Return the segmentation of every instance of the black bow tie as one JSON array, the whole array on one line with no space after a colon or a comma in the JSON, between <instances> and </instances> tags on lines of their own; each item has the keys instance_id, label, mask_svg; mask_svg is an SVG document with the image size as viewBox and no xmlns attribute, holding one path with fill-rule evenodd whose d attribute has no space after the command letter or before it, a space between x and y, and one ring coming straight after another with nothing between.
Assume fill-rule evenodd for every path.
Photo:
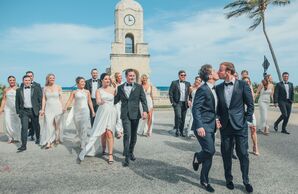
<instances>
[{"instance_id":1,"label":"black bow tie","mask_svg":"<svg viewBox=\"0 0 298 194\"><path fill-rule=\"evenodd\" d=\"M133 84L132 83L128 84L130 83L126 83L126 86L131 86L131 88Z\"/></svg>"},{"instance_id":2,"label":"black bow tie","mask_svg":"<svg viewBox=\"0 0 298 194\"><path fill-rule=\"evenodd\" d=\"M180 81L180 83L185 83L185 81Z\"/></svg>"},{"instance_id":3,"label":"black bow tie","mask_svg":"<svg viewBox=\"0 0 298 194\"><path fill-rule=\"evenodd\" d=\"M97 82L97 80L92 80L92 82Z\"/></svg>"},{"instance_id":4,"label":"black bow tie","mask_svg":"<svg viewBox=\"0 0 298 194\"><path fill-rule=\"evenodd\" d=\"M30 86L26 86L28 87L25 87L25 89L30 89Z\"/></svg>"},{"instance_id":5,"label":"black bow tie","mask_svg":"<svg viewBox=\"0 0 298 194\"><path fill-rule=\"evenodd\" d=\"M288 84L288 82L284 82L284 84Z\"/></svg>"},{"instance_id":6,"label":"black bow tie","mask_svg":"<svg viewBox=\"0 0 298 194\"><path fill-rule=\"evenodd\" d=\"M226 83L225 81L224 85L225 83L225 86L233 85L233 82Z\"/></svg>"}]
</instances>

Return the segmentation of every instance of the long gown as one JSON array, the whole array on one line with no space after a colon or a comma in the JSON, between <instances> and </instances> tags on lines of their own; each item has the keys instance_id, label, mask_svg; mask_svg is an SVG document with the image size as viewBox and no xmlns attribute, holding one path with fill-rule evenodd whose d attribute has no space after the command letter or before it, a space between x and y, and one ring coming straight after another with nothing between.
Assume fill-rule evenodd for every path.
<instances>
[{"instance_id":1,"label":"long gown","mask_svg":"<svg viewBox=\"0 0 298 194\"><path fill-rule=\"evenodd\" d=\"M121 101L119 102L114 106L116 106L117 114L116 131L119 132L123 132L123 127L121 117ZM118 90L118 87L117 88Z\"/></svg>"},{"instance_id":2,"label":"long gown","mask_svg":"<svg viewBox=\"0 0 298 194\"><path fill-rule=\"evenodd\" d=\"M73 120L75 125L76 131L76 138L79 138L80 142L81 148L85 147L87 136L88 131L91 127L90 115L90 111L88 105L88 101L87 94L85 90L77 90L77 91L75 94L75 98L73 106Z\"/></svg>"},{"instance_id":3,"label":"long gown","mask_svg":"<svg viewBox=\"0 0 298 194\"><path fill-rule=\"evenodd\" d=\"M189 118L187 124L186 122L187 134L188 137L193 136L194 136L194 134L191 128L192 128L193 121L192 108L195 96L197 89L194 89L191 94L192 98L192 106L187 110L187 114Z\"/></svg>"},{"instance_id":4,"label":"long gown","mask_svg":"<svg viewBox=\"0 0 298 194\"><path fill-rule=\"evenodd\" d=\"M269 89L265 90L264 87L263 87L260 93L260 96L258 101L260 114L259 119L259 127L257 128L261 129L266 128L264 127L269 128L268 121L267 116L268 118L268 110L270 102L270 98L272 91L273 90Z\"/></svg>"},{"instance_id":5,"label":"long gown","mask_svg":"<svg viewBox=\"0 0 298 194\"><path fill-rule=\"evenodd\" d=\"M144 120L142 119L140 119L138 127L137 133L141 135L147 135L148 130L149 132L148 125L148 118ZM147 90L147 92L144 88L145 96L146 94L147 105L149 112L153 107L153 99L151 97L151 88L150 86ZM151 125L150 130L152 133L153 123L153 114L152 117L152 121ZM143 109L141 105L140 107L140 111L143 112Z\"/></svg>"},{"instance_id":6,"label":"long gown","mask_svg":"<svg viewBox=\"0 0 298 194\"><path fill-rule=\"evenodd\" d=\"M53 92L45 91L46 100L45 111L44 124L42 129L40 146L41 145L45 145L48 143L52 143L57 139L56 135L56 131L54 124L55 122L59 127L60 125L60 131L62 130L61 123L62 113L63 115L62 105L60 99L60 93L58 92ZM57 134L57 135L61 135L59 134Z\"/></svg>"},{"instance_id":7,"label":"long gown","mask_svg":"<svg viewBox=\"0 0 298 194\"><path fill-rule=\"evenodd\" d=\"M117 112L116 107L114 104L114 95L100 88L99 90L101 97L101 98L105 103L101 105L99 105L94 122L93 126L90 132L90 136L88 142L79 155L79 159L83 160L86 155L90 156L94 156L97 152L97 150L99 146L99 139L102 134L106 132L107 129L115 133L117 118Z\"/></svg>"},{"instance_id":8,"label":"long gown","mask_svg":"<svg viewBox=\"0 0 298 194\"><path fill-rule=\"evenodd\" d=\"M19 117L16 112L15 104L15 100L16 92L14 89L10 89L10 90L6 92L6 103L4 109L4 131L10 141L13 140L18 141L20 140L21 132L21 122Z\"/></svg>"}]
</instances>

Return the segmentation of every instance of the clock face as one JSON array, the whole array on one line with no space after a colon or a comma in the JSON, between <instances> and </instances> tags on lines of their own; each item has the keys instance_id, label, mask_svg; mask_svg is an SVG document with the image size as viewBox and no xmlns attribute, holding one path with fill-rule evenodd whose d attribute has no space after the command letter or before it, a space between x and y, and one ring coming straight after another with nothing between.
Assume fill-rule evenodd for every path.
<instances>
[{"instance_id":1,"label":"clock face","mask_svg":"<svg viewBox=\"0 0 298 194\"><path fill-rule=\"evenodd\" d=\"M133 15L129 14L125 16L124 21L126 25L131 26L135 24L135 17Z\"/></svg>"}]
</instances>

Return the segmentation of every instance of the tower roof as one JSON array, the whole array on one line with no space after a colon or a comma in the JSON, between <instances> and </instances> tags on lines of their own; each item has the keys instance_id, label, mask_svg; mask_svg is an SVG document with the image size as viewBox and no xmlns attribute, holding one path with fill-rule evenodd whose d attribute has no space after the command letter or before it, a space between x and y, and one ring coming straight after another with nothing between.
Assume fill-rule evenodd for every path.
<instances>
[{"instance_id":1,"label":"tower roof","mask_svg":"<svg viewBox=\"0 0 298 194\"><path fill-rule=\"evenodd\" d=\"M121 0L116 6L116 10L120 10L131 9L138 11L143 11L143 9L141 5L137 2L134 0Z\"/></svg>"}]
</instances>

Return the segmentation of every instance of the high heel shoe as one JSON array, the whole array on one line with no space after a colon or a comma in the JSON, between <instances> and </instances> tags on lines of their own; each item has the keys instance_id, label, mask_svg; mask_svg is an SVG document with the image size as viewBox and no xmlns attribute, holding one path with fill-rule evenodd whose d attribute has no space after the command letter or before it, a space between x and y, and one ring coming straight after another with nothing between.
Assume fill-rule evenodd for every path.
<instances>
[{"instance_id":1,"label":"high heel shoe","mask_svg":"<svg viewBox=\"0 0 298 194\"><path fill-rule=\"evenodd\" d=\"M113 154L107 154L109 155L108 164L110 165L114 163L114 160L109 158L111 157L109 156L113 156Z\"/></svg>"}]
</instances>

